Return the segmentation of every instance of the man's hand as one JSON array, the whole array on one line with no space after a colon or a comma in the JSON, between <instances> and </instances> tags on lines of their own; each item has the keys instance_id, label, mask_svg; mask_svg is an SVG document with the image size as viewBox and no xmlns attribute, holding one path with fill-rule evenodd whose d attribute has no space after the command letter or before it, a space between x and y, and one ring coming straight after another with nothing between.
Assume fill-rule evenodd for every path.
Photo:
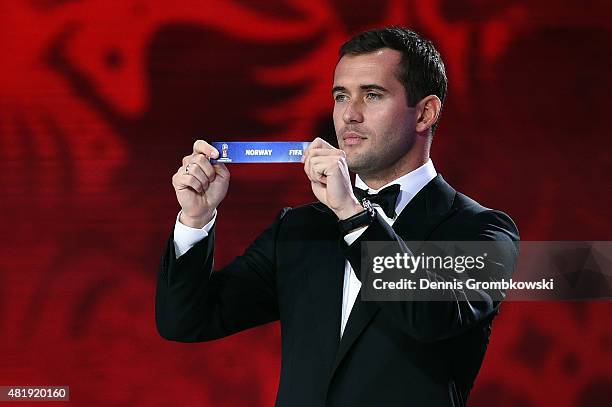
<instances>
[{"instance_id":1,"label":"man's hand","mask_svg":"<svg viewBox=\"0 0 612 407\"><path fill-rule=\"evenodd\" d=\"M319 201L323 203L333 211L341 220L346 219L364 210L356 198L352 190L348 167L346 161L346 155L344 151L335 148L321 138L316 138L306 150L302 159L304 163L304 170L310 181L313 192Z\"/></svg>"},{"instance_id":2,"label":"man's hand","mask_svg":"<svg viewBox=\"0 0 612 407\"><path fill-rule=\"evenodd\" d=\"M213 218L214 211L227 194L230 178L230 174L225 165L221 163L212 165L208 158L219 158L219 153L213 146L202 140L197 140L194 144L192 154L184 157L182 161L182 165L172 177L172 184L182 211L179 221L188 226L196 228L201 228Z\"/></svg>"}]
</instances>

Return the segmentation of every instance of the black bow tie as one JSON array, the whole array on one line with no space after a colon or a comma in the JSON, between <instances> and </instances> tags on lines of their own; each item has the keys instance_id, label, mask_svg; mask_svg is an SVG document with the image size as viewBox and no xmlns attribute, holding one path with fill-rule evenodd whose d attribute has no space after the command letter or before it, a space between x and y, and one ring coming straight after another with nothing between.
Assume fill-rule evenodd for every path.
<instances>
[{"instance_id":1,"label":"black bow tie","mask_svg":"<svg viewBox=\"0 0 612 407\"><path fill-rule=\"evenodd\" d=\"M395 216L395 207L400 191L400 184L394 184L384 188L376 194L369 195L366 190L363 190L356 187L352 188L357 199L361 202L363 198L367 198L372 203L380 205L386 215L392 220Z\"/></svg>"}]
</instances>

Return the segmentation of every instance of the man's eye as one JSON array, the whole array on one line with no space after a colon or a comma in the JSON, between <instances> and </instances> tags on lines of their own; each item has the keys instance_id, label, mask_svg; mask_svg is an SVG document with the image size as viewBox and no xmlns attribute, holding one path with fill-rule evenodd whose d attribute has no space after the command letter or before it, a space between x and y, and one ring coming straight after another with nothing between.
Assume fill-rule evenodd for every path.
<instances>
[{"instance_id":1,"label":"man's eye","mask_svg":"<svg viewBox=\"0 0 612 407\"><path fill-rule=\"evenodd\" d=\"M377 93L370 92L366 94L366 99L373 100L380 100L382 97L383 96Z\"/></svg>"},{"instance_id":2,"label":"man's eye","mask_svg":"<svg viewBox=\"0 0 612 407\"><path fill-rule=\"evenodd\" d=\"M336 102L343 102L347 100L347 96L342 94L338 94L334 96L335 103Z\"/></svg>"}]
</instances>

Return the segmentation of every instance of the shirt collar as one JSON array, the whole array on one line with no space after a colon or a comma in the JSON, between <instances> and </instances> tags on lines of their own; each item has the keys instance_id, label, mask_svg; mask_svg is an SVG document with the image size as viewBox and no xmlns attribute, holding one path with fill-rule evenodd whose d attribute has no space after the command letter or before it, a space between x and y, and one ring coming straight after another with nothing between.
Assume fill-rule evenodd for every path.
<instances>
[{"instance_id":1,"label":"shirt collar","mask_svg":"<svg viewBox=\"0 0 612 407\"><path fill-rule=\"evenodd\" d=\"M400 184L400 193L396 205L396 212L398 215L418 192L433 179L437 176L437 172L430 158L427 162L414 170L390 182L378 189L369 188L361 178L357 174L355 178L355 187L366 190L371 194L377 193L382 189L390 185L396 184Z\"/></svg>"}]
</instances>

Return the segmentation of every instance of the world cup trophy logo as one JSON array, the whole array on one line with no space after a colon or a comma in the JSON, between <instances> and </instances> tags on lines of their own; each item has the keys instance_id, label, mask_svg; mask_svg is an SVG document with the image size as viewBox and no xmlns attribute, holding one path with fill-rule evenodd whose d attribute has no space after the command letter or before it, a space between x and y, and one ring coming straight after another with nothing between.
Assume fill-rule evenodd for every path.
<instances>
[{"instance_id":1,"label":"world cup trophy logo","mask_svg":"<svg viewBox=\"0 0 612 407\"><path fill-rule=\"evenodd\" d=\"M228 144L224 143L222 145L222 157L223 159L227 159L228 157Z\"/></svg>"}]
</instances>

